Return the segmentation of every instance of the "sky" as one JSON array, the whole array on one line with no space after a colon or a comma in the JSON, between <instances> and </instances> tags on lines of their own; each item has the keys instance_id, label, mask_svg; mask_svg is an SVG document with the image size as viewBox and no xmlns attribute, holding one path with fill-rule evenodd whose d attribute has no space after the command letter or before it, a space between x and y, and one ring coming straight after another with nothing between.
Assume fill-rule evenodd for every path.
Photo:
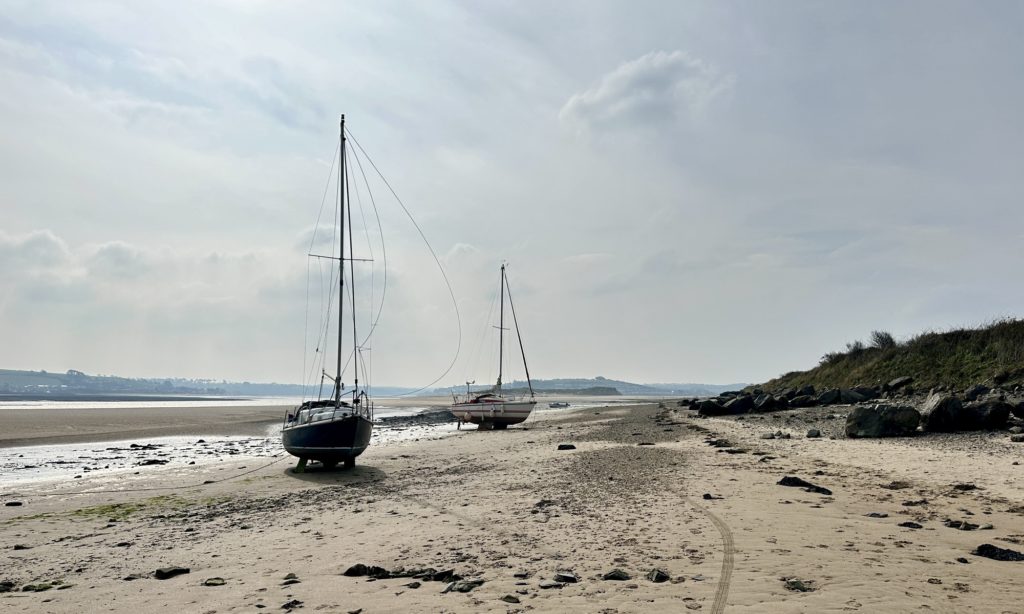
<instances>
[{"instance_id":1,"label":"sky","mask_svg":"<svg viewBox=\"0 0 1024 614\"><path fill-rule=\"evenodd\" d=\"M487 318L504 261L533 378L602 376L639 382L757 382L816 365L821 356L879 329L898 337L1021 315L1024 305L1020 263L1024 254L1024 5L1013 2L539 2L182 0L174 2L0 2L0 368L295 383L309 374L323 298L320 265L306 257L331 175L340 115L416 220L447 273L462 322L426 245L385 187L371 183L389 260L387 294L367 352L376 384L422 386L441 376L460 347L459 359L438 385L494 378L496 333ZM368 307L383 291L379 237L370 222L357 277Z\"/></svg>"}]
</instances>

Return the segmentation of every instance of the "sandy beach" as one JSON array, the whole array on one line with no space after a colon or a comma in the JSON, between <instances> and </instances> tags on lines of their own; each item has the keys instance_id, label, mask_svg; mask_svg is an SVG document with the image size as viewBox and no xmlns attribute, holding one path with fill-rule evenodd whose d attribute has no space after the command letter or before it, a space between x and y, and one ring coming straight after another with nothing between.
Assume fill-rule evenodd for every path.
<instances>
[{"instance_id":1,"label":"sandy beach","mask_svg":"<svg viewBox=\"0 0 1024 614\"><path fill-rule=\"evenodd\" d=\"M237 458L215 464L155 468L116 480L95 475L72 481L27 483L0 496L0 580L12 589L0 594L0 606L11 612L241 612L294 610L340 612L608 612L671 611L740 612L1017 612L1024 590L1019 581L1023 563L996 561L971 554L983 543L1019 550L1024 539L1024 483L1020 479L1022 451L984 434L881 440L805 439L809 413L783 412L761 420L701 419L681 408L644 404L540 413L518 428L501 431L423 431L422 436L370 447L354 470L293 474L291 457ZM784 476L798 477L832 491L829 496L777 484ZM158 568L185 567L189 572L158 580ZM791 438L761 439L765 432L790 432Z\"/></svg>"}]
</instances>

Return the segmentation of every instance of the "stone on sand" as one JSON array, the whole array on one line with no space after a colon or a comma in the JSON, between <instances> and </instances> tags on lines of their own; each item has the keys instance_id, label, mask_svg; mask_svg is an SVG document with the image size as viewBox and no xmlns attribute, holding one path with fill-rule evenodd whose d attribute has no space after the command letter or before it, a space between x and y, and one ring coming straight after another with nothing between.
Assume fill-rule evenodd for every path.
<instances>
[{"instance_id":1,"label":"stone on sand","mask_svg":"<svg viewBox=\"0 0 1024 614\"><path fill-rule=\"evenodd\" d=\"M921 418L917 410L910 407L881 404L857 407L847 416L846 427L846 435L851 438L866 438L907 436L914 433Z\"/></svg>"}]
</instances>

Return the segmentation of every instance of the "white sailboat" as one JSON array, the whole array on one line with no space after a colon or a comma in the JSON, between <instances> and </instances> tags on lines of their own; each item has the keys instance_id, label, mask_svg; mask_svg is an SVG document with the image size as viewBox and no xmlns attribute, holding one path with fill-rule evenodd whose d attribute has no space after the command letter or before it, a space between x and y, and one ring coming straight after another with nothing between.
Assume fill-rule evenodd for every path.
<instances>
[{"instance_id":1,"label":"white sailboat","mask_svg":"<svg viewBox=\"0 0 1024 614\"><path fill-rule=\"evenodd\" d=\"M512 303L510 289L507 294L526 375L530 395L518 397L502 392L502 374L504 342L504 304L508 286L504 263L501 267L500 293L499 346L499 367L496 385L490 390L472 393L467 383L467 393L463 398L455 397L451 410L460 424L465 423L477 424L482 429L504 429L513 424L521 423L529 417L536 403L514 307Z\"/></svg>"}]
</instances>

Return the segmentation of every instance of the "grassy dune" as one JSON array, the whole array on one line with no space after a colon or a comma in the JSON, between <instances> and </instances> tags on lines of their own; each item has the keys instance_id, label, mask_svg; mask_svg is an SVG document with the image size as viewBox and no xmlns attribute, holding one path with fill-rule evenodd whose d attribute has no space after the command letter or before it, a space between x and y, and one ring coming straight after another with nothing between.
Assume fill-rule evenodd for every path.
<instances>
[{"instance_id":1,"label":"grassy dune","mask_svg":"<svg viewBox=\"0 0 1024 614\"><path fill-rule=\"evenodd\" d=\"M940 386L961 390L978 383L998 384L1008 389L1024 383L1024 320L1006 319L976 328L955 329L944 332L925 332L903 342L897 342L885 332L874 332L870 344L855 342L848 344L846 351L829 353L822 357L820 365L810 370L787 373L762 385L767 390L777 390L811 384L820 389L844 387L881 385L898 377L912 376L917 390Z\"/></svg>"}]
</instances>

